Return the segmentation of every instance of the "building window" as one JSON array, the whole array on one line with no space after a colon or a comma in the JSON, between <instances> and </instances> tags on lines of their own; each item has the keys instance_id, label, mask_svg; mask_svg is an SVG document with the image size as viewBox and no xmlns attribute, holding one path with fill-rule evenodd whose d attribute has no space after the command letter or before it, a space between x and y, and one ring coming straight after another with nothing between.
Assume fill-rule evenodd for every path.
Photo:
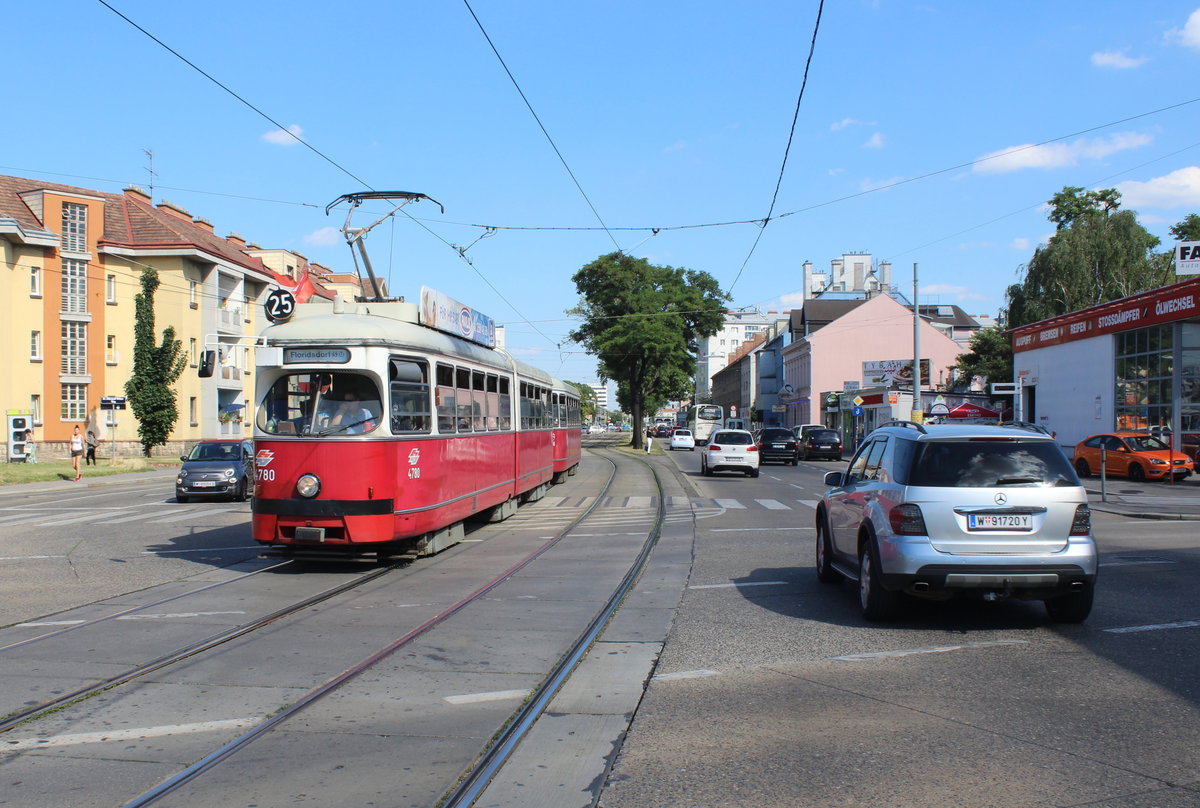
<instances>
[{"instance_id":1,"label":"building window","mask_svg":"<svg viewBox=\"0 0 1200 808\"><path fill-rule=\"evenodd\" d=\"M110 273L106 278L106 302L111 305L115 305L117 302L117 291L116 276Z\"/></svg>"},{"instance_id":2,"label":"building window","mask_svg":"<svg viewBox=\"0 0 1200 808\"><path fill-rule=\"evenodd\" d=\"M197 283L194 281L189 281L189 306L192 310L198 308L198 294Z\"/></svg>"},{"instance_id":3,"label":"building window","mask_svg":"<svg viewBox=\"0 0 1200 808\"><path fill-rule=\"evenodd\" d=\"M87 373L87 342L86 335L87 324L80 322L64 322L61 325L62 333L61 347L62 351L61 370L62 374L77 375L83 375Z\"/></svg>"},{"instance_id":4,"label":"building window","mask_svg":"<svg viewBox=\"0 0 1200 808\"><path fill-rule=\"evenodd\" d=\"M42 281L41 268L37 266L30 266L30 296L36 298L42 297Z\"/></svg>"},{"instance_id":5,"label":"building window","mask_svg":"<svg viewBox=\"0 0 1200 808\"><path fill-rule=\"evenodd\" d=\"M87 209L85 205L74 203L64 202L62 208L62 249L66 251L79 252L87 252Z\"/></svg>"},{"instance_id":6,"label":"building window","mask_svg":"<svg viewBox=\"0 0 1200 808\"><path fill-rule=\"evenodd\" d=\"M31 361L42 361L43 357L42 348L42 336L41 331L31 331L30 356Z\"/></svg>"},{"instance_id":7,"label":"building window","mask_svg":"<svg viewBox=\"0 0 1200 808\"><path fill-rule=\"evenodd\" d=\"M198 426L197 415L197 397L189 397L189 421L191 426Z\"/></svg>"},{"instance_id":8,"label":"building window","mask_svg":"<svg viewBox=\"0 0 1200 808\"><path fill-rule=\"evenodd\" d=\"M65 313L87 313L87 262L64 258L62 262L62 298L61 311Z\"/></svg>"},{"instance_id":9,"label":"building window","mask_svg":"<svg viewBox=\"0 0 1200 808\"><path fill-rule=\"evenodd\" d=\"M61 416L64 421L82 421L87 419L87 384L62 384Z\"/></svg>"},{"instance_id":10,"label":"building window","mask_svg":"<svg viewBox=\"0 0 1200 808\"><path fill-rule=\"evenodd\" d=\"M1116 388L1115 407L1117 428L1124 430L1145 430L1152 426L1171 426L1173 405L1174 351L1173 324L1166 324L1116 334Z\"/></svg>"},{"instance_id":11,"label":"building window","mask_svg":"<svg viewBox=\"0 0 1200 808\"><path fill-rule=\"evenodd\" d=\"M30 401L30 407L32 415L32 422L36 425L41 425L42 421L41 396L39 395L32 395Z\"/></svg>"},{"instance_id":12,"label":"building window","mask_svg":"<svg viewBox=\"0 0 1200 808\"><path fill-rule=\"evenodd\" d=\"M196 338L189 338L189 362L192 367L196 367L197 365L198 355L197 342Z\"/></svg>"},{"instance_id":13,"label":"building window","mask_svg":"<svg viewBox=\"0 0 1200 808\"><path fill-rule=\"evenodd\" d=\"M117 364L119 360L119 356L116 347L116 335L106 335L106 364L111 365Z\"/></svg>"}]
</instances>

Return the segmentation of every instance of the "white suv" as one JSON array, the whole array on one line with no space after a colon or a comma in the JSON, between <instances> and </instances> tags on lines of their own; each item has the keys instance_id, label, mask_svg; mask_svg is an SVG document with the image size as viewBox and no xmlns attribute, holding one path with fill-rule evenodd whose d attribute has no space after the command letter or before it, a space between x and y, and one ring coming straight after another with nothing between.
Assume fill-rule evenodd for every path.
<instances>
[{"instance_id":1,"label":"white suv","mask_svg":"<svg viewBox=\"0 0 1200 808\"><path fill-rule=\"evenodd\" d=\"M869 620L885 620L896 612L903 594L936 599L971 593L989 601L1011 597L1042 600L1052 621L1081 622L1090 614L1097 571L1097 548L1093 540L1086 492L1053 437L1030 429L989 426L923 426L910 422L891 422L870 433L844 472L828 472L824 482L830 487L816 511L816 568L820 581L857 580L863 616Z\"/></svg>"},{"instance_id":2,"label":"white suv","mask_svg":"<svg viewBox=\"0 0 1200 808\"><path fill-rule=\"evenodd\" d=\"M701 473L705 476L711 476L717 471L739 471L748 476L755 478L759 476L760 454L753 435L747 430L724 429L713 433L707 446L701 457Z\"/></svg>"}]
</instances>

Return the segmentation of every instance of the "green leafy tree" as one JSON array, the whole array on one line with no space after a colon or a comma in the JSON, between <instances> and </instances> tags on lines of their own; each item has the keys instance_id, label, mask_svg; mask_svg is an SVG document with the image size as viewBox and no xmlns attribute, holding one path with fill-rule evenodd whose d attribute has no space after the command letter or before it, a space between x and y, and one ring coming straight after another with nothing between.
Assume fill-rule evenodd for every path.
<instances>
[{"instance_id":1,"label":"green leafy tree","mask_svg":"<svg viewBox=\"0 0 1200 808\"><path fill-rule=\"evenodd\" d=\"M1039 245L1026 267L1023 281L1006 289L1007 326L1012 328L1127 296L1168 283L1172 280L1168 264L1154 250L1160 241L1139 224L1133 212L1118 210L1120 195L1115 189L1087 192L1080 188L1066 187L1050 201L1052 207L1049 217L1058 228L1047 244Z\"/></svg>"},{"instance_id":2,"label":"green leafy tree","mask_svg":"<svg viewBox=\"0 0 1200 808\"><path fill-rule=\"evenodd\" d=\"M149 457L154 446L165 444L173 429L178 416L175 393L170 387L181 375L187 360L180 340L176 339L173 325L163 330L161 343L155 344L154 295L160 283L157 271L148 267L142 271L140 282L142 290L135 298L134 358L132 374L125 384L125 390L131 410L138 421L138 433L144 455Z\"/></svg>"},{"instance_id":3,"label":"green leafy tree","mask_svg":"<svg viewBox=\"0 0 1200 808\"><path fill-rule=\"evenodd\" d=\"M1184 219L1170 228L1171 235L1178 241L1200 241L1200 216L1194 213L1189 215Z\"/></svg>"},{"instance_id":4,"label":"green leafy tree","mask_svg":"<svg viewBox=\"0 0 1200 808\"><path fill-rule=\"evenodd\" d=\"M979 329L971 337L969 345L970 350L958 357L958 361L949 368L956 373L955 389L966 389L977 376L984 380L1009 382L1013 377L1013 355L1010 337L998 327Z\"/></svg>"},{"instance_id":5,"label":"green leafy tree","mask_svg":"<svg viewBox=\"0 0 1200 808\"><path fill-rule=\"evenodd\" d=\"M654 412L668 401L687 397L692 388L698 340L717 334L724 320L724 304L728 299L712 276L705 272L657 265L620 253L609 253L582 267L572 278L581 297L580 305L568 312L585 320L570 336L598 358L600 375L617 383L617 400L621 410L630 414L635 448L643 445L641 425L645 412Z\"/></svg>"}]
</instances>

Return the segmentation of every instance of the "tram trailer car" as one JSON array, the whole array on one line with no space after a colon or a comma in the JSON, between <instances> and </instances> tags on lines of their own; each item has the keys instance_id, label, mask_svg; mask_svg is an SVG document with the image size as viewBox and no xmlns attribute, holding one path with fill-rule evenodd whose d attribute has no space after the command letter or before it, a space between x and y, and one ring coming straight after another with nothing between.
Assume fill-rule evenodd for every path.
<instances>
[{"instance_id":1,"label":"tram trailer car","mask_svg":"<svg viewBox=\"0 0 1200 808\"><path fill-rule=\"evenodd\" d=\"M297 307L293 319L267 327L256 351L255 480L252 538L263 545L355 555L374 552L380 562L432 554L461 540L463 519L485 513L495 522L514 514L519 502L541 499L549 485L576 473L581 454L579 398L575 388L498 350L419 324L416 304L401 302L350 303L338 297L331 304L311 302Z\"/></svg>"}]
</instances>

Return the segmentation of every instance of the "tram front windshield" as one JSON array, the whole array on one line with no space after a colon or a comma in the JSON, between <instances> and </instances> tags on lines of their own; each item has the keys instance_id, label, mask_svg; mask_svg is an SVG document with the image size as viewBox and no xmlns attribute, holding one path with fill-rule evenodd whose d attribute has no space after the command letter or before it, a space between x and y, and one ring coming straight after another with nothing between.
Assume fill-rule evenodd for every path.
<instances>
[{"instance_id":1,"label":"tram front windshield","mask_svg":"<svg viewBox=\"0 0 1200 808\"><path fill-rule=\"evenodd\" d=\"M380 392L375 382L367 375L345 372L300 372L282 376L275 382L260 403L256 420L257 427L266 434L315 436L364 434L374 431L378 426L382 412Z\"/></svg>"}]
</instances>

